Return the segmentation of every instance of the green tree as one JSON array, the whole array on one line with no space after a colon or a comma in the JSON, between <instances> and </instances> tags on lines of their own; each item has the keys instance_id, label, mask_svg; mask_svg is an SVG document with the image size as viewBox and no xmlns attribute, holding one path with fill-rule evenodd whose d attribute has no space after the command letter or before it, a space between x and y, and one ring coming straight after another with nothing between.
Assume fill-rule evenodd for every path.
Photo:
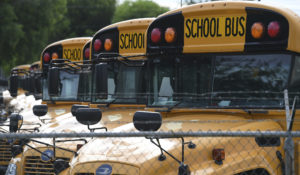
<instances>
[{"instance_id":1,"label":"green tree","mask_svg":"<svg viewBox=\"0 0 300 175\"><path fill-rule=\"evenodd\" d=\"M70 28L69 35L67 35L71 37L86 36L92 36L95 32L111 23L114 12L115 12L116 0L87 0L89 1L83 0L68 0L68 12L67 16L70 21Z\"/></svg>"},{"instance_id":2,"label":"green tree","mask_svg":"<svg viewBox=\"0 0 300 175\"><path fill-rule=\"evenodd\" d=\"M5 1L0 5L1 17L7 20L1 20L0 30L1 42L1 50L0 57L3 62L1 65L4 69L7 74L13 66L24 64L29 64L40 59L40 55L44 47L51 42L56 40L61 32L68 28L68 21L65 17L67 10L66 6L67 0L16 0L12 1Z\"/></svg>"},{"instance_id":3,"label":"green tree","mask_svg":"<svg viewBox=\"0 0 300 175\"><path fill-rule=\"evenodd\" d=\"M161 14L169 10L167 7L161 7L157 4L154 2L147 0L141 0L133 1L125 0L123 3L118 6L117 5L116 11L114 15L113 20L114 23L117 22L131 19L149 17L156 17Z\"/></svg>"},{"instance_id":4,"label":"green tree","mask_svg":"<svg viewBox=\"0 0 300 175\"><path fill-rule=\"evenodd\" d=\"M8 73L13 64L13 61L16 60L15 50L17 47L17 45L20 40L24 35L24 33L22 29L22 25L18 23L18 19L15 13L13 5L9 3L11 1L1 1L0 4L0 39L0 63L1 67L5 70L6 74Z\"/></svg>"}]
</instances>

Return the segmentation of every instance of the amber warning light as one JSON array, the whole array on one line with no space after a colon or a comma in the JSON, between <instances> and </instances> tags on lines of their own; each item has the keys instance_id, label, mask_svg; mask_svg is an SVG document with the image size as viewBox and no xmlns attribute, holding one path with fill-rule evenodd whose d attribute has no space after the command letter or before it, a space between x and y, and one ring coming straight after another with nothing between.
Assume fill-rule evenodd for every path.
<instances>
[{"instance_id":1,"label":"amber warning light","mask_svg":"<svg viewBox=\"0 0 300 175\"><path fill-rule=\"evenodd\" d=\"M223 164L223 160L225 160L225 153L224 149L213 149L212 153L213 159L214 161L215 159L215 163L219 165L222 165Z\"/></svg>"},{"instance_id":2,"label":"amber warning light","mask_svg":"<svg viewBox=\"0 0 300 175\"><path fill-rule=\"evenodd\" d=\"M165 34L165 39L167 43L171 43L175 41L176 39L176 32L174 28L172 27L170 27L166 29Z\"/></svg>"}]
</instances>

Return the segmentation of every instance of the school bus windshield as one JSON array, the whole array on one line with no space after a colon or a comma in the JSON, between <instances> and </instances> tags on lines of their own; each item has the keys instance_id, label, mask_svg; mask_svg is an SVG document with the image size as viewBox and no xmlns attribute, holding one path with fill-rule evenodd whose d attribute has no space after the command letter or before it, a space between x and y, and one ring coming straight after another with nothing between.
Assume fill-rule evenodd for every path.
<instances>
[{"instance_id":1,"label":"school bus windshield","mask_svg":"<svg viewBox=\"0 0 300 175\"><path fill-rule=\"evenodd\" d=\"M241 107L260 108L281 108L284 106L283 95L283 90L287 88L291 69L293 73L289 84L290 90L299 88L299 82L297 78L299 76L299 68L291 66L295 58L299 62L299 57L295 57L291 54L280 54L269 53L265 54L253 54L249 55L241 54L207 55L203 54L167 56L153 58L150 62L150 69L151 73L150 82L150 99L148 105L153 106L166 106L187 107L216 108L237 108Z\"/></svg>"},{"instance_id":2,"label":"school bus windshield","mask_svg":"<svg viewBox=\"0 0 300 175\"><path fill-rule=\"evenodd\" d=\"M71 72L68 70L60 70L59 77L59 82L60 80L59 87L59 96L56 96L50 97L48 93L48 79L46 78L43 79L43 100L64 101L90 101L91 82L90 80L91 76L90 72L81 73L77 73Z\"/></svg>"},{"instance_id":3,"label":"school bus windshield","mask_svg":"<svg viewBox=\"0 0 300 175\"><path fill-rule=\"evenodd\" d=\"M95 92L96 87L96 83L93 83L93 90L92 94L94 94L92 100L93 103L112 103L141 104L145 104L145 89L146 91L145 82L145 66L128 66L120 62L116 61L107 63L108 65L108 77L107 82L108 88L108 95L106 99L100 98ZM93 82L98 81L94 77Z\"/></svg>"}]
</instances>

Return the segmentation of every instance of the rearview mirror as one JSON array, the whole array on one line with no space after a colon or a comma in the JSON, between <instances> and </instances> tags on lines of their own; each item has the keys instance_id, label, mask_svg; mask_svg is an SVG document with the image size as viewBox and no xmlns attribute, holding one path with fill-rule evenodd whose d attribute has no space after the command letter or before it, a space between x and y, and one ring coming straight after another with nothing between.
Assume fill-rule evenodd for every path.
<instances>
[{"instance_id":1,"label":"rearview mirror","mask_svg":"<svg viewBox=\"0 0 300 175\"><path fill-rule=\"evenodd\" d=\"M97 64L95 67L96 89L96 93L97 97L103 99L107 99L108 91L107 87L108 71L108 67L107 63L99 63L101 64Z\"/></svg>"},{"instance_id":2,"label":"rearview mirror","mask_svg":"<svg viewBox=\"0 0 300 175\"><path fill-rule=\"evenodd\" d=\"M29 77L28 91L32 94L35 92L35 78L32 76Z\"/></svg>"},{"instance_id":3,"label":"rearview mirror","mask_svg":"<svg viewBox=\"0 0 300 175\"><path fill-rule=\"evenodd\" d=\"M46 115L48 111L48 106L46 105L37 105L33 106L33 111L34 115L41 117L42 116Z\"/></svg>"},{"instance_id":4,"label":"rearview mirror","mask_svg":"<svg viewBox=\"0 0 300 175\"><path fill-rule=\"evenodd\" d=\"M156 131L161 127L162 121L162 117L160 113L156 112L138 111L134 114L133 119L133 123L136 129L140 131Z\"/></svg>"},{"instance_id":5,"label":"rearview mirror","mask_svg":"<svg viewBox=\"0 0 300 175\"><path fill-rule=\"evenodd\" d=\"M18 84L18 77L17 75L14 75L10 76L10 82L9 91L12 97L16 97L17 96Z\"/></svg>"},{"instance_id":6,"label":"rearview mirror","mask_svg":"<svg viewBox=\"0 0 300 175\"><path fill-rule=\"evenodd\" d=\"M12 132L16 132L21 128L22 122L22 116L16 113L12 113L14 114L11 114L10 119L9 131Z\"/></svg>"},{"instance_id":7,"label":"rearview mirror","mask_svg":"<svg viewBox=\"0 0 300 175\"><path fill-rule=\"evenodd\" d=\"M73 106L72 104L71 111L72 115L75 116L77 115L77 109L82 108L89 108L89 106L87 105L80 105L74 104Z\"/></svg>"},{"instance_id":8,"label":"rearview mirror","mask_svg":"<svg viewBox=\"0 0 300 175\"><path fill-rule=\"evenodd\" d=\"M42 92L41 89L42 91L41 78L40 77L36 77L34 78L35 84L34 82L35 86L35 89L37 93L41 93Z\"/></svg>"},{"instance_id":9,"label":"rearview mirror","mask_svg":"<svg viewBox=\"0 0 300 175\"><path fill-rule=\"evenodd\" d=\"M101 120L102 116L102 113L100 109L96 108L78 108L76 118L79 123L86 125L93 125L97 123Z\"/></svg>"},{"instance_id":10,"label":"rearview mirror","mask_svg":"<svg viewBox=\"0 0 300 175\"><path fill-rule=\"evenodd\" d=\"M0 92L0 104L3 104L4 102L3 96L3 92Z\"/></svg>"},{"instance_id":11,"label":"rearview mirror","mask_svg":"<svg viewBox=\"0 0 300 175\"><path fill-rule=\"evenodd\" d=\"M48 74L48 91L50 96L58 96L59 94L59 82L60 84L59 77L59 69L55 67L54 68L50 68Z\"/></svg>"}]
</instances>

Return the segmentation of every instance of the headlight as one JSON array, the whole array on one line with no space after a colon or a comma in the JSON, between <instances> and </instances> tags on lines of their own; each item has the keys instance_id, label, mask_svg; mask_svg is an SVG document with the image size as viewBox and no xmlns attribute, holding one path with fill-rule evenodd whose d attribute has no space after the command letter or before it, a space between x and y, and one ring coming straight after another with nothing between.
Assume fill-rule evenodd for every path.
<instances>
[{"instance_id":1,"label":"headlight","mask_svg":"<svg viewBox=\"0 0 300 175\"><path fill-rule=\"evenodd\" d=\"M9 164L9 165L6 171L5 175L17 175L17 168L16 164Z\"/></svg>"}]
</instances>

